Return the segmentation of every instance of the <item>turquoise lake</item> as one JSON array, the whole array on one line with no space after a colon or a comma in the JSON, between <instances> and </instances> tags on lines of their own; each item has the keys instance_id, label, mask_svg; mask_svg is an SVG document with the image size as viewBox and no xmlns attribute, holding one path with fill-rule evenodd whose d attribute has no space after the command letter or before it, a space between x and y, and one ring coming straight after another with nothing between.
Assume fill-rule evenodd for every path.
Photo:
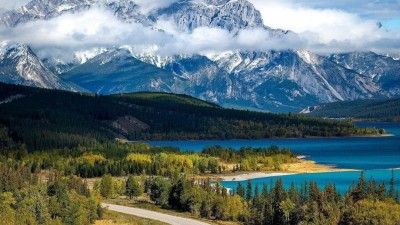
<instances>
[{"instance_id":1,"label":"turquoise lake","mask_svg":"<svg viewBox=\"0 0 400 225\"><path fill-rule=\"evenodd\" d=\"M339 192L343 194L349 190L349 188L357 182L360 176L360 172L335 172L331 173L304 174L302 174L267 178L251 179L253 187L258 184L261 191L261 189L264 183L270 186L271 180L274 184L278 178L282 178L283 183L286 188L288 188L292 182L298 187L306 182L316 181L321 189L328 184L334 184ZM367 180L373 179L379 184L385 182L387 189L389 186L389 184L391 177L392 170L369 170L364 173ZM394 170L395 184L396 190L400 190L400 170ZM236 189L238 182L232 181L227 181L225 182L221 182L221 185L228 188ZM247 181L241 181L242 185L246 185Z\"/></svg>"},{"instance_id":2,"label":"turquoise lake","mask_svg":"<svg viewBox=\"0 0 400 225\"><path fill-rule=\"evenodd\" d=\"M365 170L367 178L373 178L380 182L389 182L391 174L390 168L400 168L400 123L358 123L357 126L362 127L369 127L384 128L389 133L395 135L390 137L359 137L337 138L288 139L239 140L181 141L161 141L149 142L154 146L173 146L178 147L182 150L193 151L201 151L204 147L216 145L238 149L241 147L267 147L273 145L290 148L296 153L307 156L307 159L315 161L320 164L332 165L341 168ZM289 185L292 181L296 184L300 184L312 180L317 181L319 185L323 186L328 183L335 183L340 192L345 192L352 183L356 182L359 176L359 172L337 172L337 173L303 174L282 177L285 185ZM251 180L257 183L261 184L265 182L269 184L271 179L275 180L277 178L262 178ZM400 170L395 170L396 186L400 191ZM223 186L234 188L238 182L223 182Z\"/></svg>"}]
</instances>

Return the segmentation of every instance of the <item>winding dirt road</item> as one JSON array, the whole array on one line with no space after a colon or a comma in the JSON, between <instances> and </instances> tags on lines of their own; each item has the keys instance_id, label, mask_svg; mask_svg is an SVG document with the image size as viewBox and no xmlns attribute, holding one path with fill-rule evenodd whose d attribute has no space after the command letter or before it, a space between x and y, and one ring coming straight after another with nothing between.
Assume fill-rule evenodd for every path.
<instances>
[{"instance_id":1,"label":"winding dirt road","mask_svg":"<svg viewBox=\"0 0 400 225\"><path fill-rule=\"evenodd\" d=\"M136 208L124 206L114 205L112 204L102 203L102 207L104 207L108 209L109 210L118 212L137 216L141 217L160 221L173 225L208 225L210 224L192 219L191 219L175 216L165 214L143 209Z\"/></svg>"}]
</instances>

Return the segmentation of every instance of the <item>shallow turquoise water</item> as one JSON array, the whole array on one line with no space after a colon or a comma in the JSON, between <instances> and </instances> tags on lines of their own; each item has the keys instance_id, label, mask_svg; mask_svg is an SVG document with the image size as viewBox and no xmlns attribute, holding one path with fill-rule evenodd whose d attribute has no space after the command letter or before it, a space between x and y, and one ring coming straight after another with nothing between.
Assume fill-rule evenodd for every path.
<instances>
[{"instance_id":1,"label":"shallow turquoise water","mask_svg":"<svg viewBox=\"0 0 400 225\"><path fill-rule=\"evenodd\" d=\"M273 145L290 148L295 152L302 155L321 164L334 165L340 168L346 168L366 170L366 179L375 179L378 183L385 182L389 185L391 174L390 168L400 168L400 123L358 123L358 127L373 127L386 129L393 137L331 138L299 139L273 139L255 140L189 141L167 141L149 142L154 146L176 146L183 150L200 151L207 146L218 145L238 149L241 147L267 147ZM322 189L326 184L331 183L335 184L338 190L342 193L346 192L351 185L357 182L360 172L336 172L334 173L304 174L286 176L282 176L284 184L287 188L293 181L296 185L300 185L307 181L316 181ZM276 181L277 177L267 178L253 179L252 182L261 186L263 183L270 184L271 180ZM400 191L400 170L395 170L395 187ZM236 188L238 182L222 182L223 186L230 188Z\"/></svg>"},{"instance_id":2,"label":"shallow turquoise water","mask_svg":"<svg viewBox=\"0 0 400 225\"><path fill-rule=\"evenodd\" d=\"M320 188L324 188L328 183L334 184L339 192L343 194L354 184L356 184L360 176L360 172L334 172L330 173L304 174L295 175L281 176L285 187L288 188L292 182L298 187L306 182L316 181ZM385 182L385 183L388 190L392 171L390 170L370 170L365 172L365 178L368 180L374 179L378 184ZM266 183L269 187L271 180L274 184L279 177L273 177L267 178L252 179L252 184L254 188L257 183L261 191L261 189L263 184ZM395 184L395 188L400 191L400 170L394 170ZM221 182L222 186L229 188L236 189L238 182L236 181L224 181L226 182ZM245 186L247 181L240 182Z\"/></svg>"}]
</instances>

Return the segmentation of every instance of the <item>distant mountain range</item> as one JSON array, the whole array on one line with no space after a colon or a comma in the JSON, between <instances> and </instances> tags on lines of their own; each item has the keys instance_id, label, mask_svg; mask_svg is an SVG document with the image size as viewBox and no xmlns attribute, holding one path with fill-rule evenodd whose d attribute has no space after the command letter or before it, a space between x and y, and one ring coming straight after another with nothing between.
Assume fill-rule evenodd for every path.
<instances>
[{"instance_id":1,"label":"distant mountain range","mask_svg":"<svg viewBox=\"0 0 400 225\"><path fill-rule=\"evenodd\" d=\"M324 56L307 51L292 50L240 51L232 51L217 55L177 55L165 57L137 52L128 46L112 48L95 49L84 54L76 54L75 60L68 62L53 58L39 59L29 46L4 41L0 46L0 81L39 87L78 91L87 91L100 94L111 94L138 91L159 91L186 94L229 107L277 112L297 112L309 106L338 101L374 98L388 98L400 95L400 60L395 56L378 55L372 52L357 52ZM0 20L1 24L10 27L36 20L50 20L68 12L72 13L81 12L94 7L102 7L111 11L119 20L129 23L138 23L158 31L157 22L160 18L172 20L181 31L189 32L200 27L222 28L235 35L242 30L257 28L266 30L271 37L283 37L291 32L271 29L263 23L260 12L247 0L212 0L196 1L184 0L159 10L144 15L137 4L129 0L114 1L92 0L33 0L24 7L4 13Z\"/></svg>"}]
</instances>

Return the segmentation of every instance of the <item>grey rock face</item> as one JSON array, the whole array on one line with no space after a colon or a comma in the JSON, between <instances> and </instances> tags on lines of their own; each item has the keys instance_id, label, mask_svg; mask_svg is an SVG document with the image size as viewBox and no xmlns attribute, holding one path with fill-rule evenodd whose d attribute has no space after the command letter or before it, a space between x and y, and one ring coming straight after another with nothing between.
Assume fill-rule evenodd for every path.
<instances>
[{"instance_id":1,"label":"grey rock face","mask_svg":"<svg viewBox=\"0 0 400 225\"><path fill-rule=\"evenodd\" d=\"M394 96L400 94L400 61L392 57L379 55L375 53L371 52L356 52L352 53L330 55L329 59L337 63L345 68L352 70L358 73L371 79L378 85L386 92L387 92L386 96Z\"/></svg>"},{"instance_id":2,"label":"grey rock face","mask_svg":"<svg viewBox=\"0 0 400 225\"><path fill-rule=\"evenodd\" d=\"M150 64L145 63L133 57L129 51L125 49L117 49L108 51L97 56L81 65L62 75L64 79L77 84L94 93L105 94L125 93L139 91L151 91L172 92L172 90L179 90L179 78L164 70Z\"/></svg>"},{"instance_id":3,"label":"grey rock face","mask_svg":"<svg viewBox=\"0 0 400 225\"><path fill-rule=\"evenodd\" d=\"M48 69L44 64L33 52L28 46L4 42L0 42L0 82L45 88L54 89L59 89L73 91L81 91L84 90L77 86L64 81Z\"/></svg>"},{"instance_id":4,"label":"grey rock face","mask_svg":"<svg viewBox=\"0 0 400 225\"><path fill-rule=\"evenodd\" d=\"M214 0L194 1L186 0L175 3L164 9L159 10L152 16L156 18L164 17L173 20L180 29L190 31L200 27L222 28L234 33L236 33L242 29L259 28L263 28L265 27L260 13L251 3L245 0L237 0L233 1L225 0Z\"/></svg>"},{"instance_id":5,"label":"grey rock face","mask_svg":"<svg viewBox=\"0 0 400 225\"><path fill-rule=\"evenodd\" d=\"M66 13L73 13L87 10L93 7L103 7L112 11L121 20L131 23L140 23L147 26L151 26L153 22L141 13L138 6L132 1L128 0L124 0L112 2L109 2L105 0L33 0L25 6L19 8L5 13L3 15L0 19L1 24L3 24L9 27L14 27L20 24L38 20L48 20Z\"/></svg>"}]
</instances>

